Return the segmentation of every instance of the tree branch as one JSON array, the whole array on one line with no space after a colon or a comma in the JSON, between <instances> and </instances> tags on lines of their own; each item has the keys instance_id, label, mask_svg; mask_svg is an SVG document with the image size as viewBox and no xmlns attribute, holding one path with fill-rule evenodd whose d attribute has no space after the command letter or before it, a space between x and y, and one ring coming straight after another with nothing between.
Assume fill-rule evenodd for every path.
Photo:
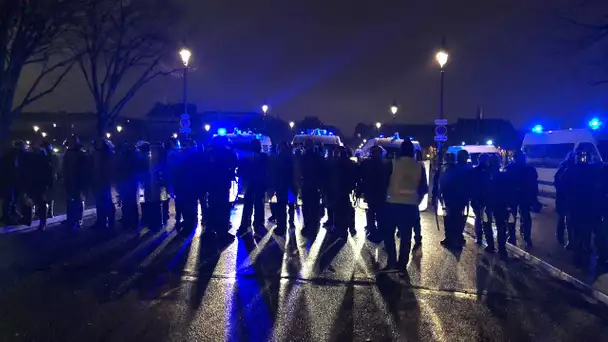
<instances>
[{"instance_id":1,"label":"tree branch","mask_svg":"<svg viewBox=\"0 0 608 342\"><path fill-rule=\"evenodd\" d=\"M19 112L28 105L38 100L54 91L64 78L69 72L77 61L76 59L71 59L58 63L53 66L42 71L36 79L34 83L31 87L20 105L15 108L12 112ZM56 70L63 67L64 69L57 79L45 90L35 95L33 95L35 91L44 77Z\"/></svg>"}]
</instances>

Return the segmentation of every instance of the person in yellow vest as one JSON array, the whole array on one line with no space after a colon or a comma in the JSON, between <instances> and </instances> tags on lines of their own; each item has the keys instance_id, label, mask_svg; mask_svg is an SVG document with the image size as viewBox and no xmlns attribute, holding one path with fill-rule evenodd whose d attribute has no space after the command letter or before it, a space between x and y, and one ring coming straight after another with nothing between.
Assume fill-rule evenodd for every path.
<instances>
[{"instance_id":1,"label":"person in yellow vest","mask_svg":"<svg viewBox=\"0 0 608 342\"><path fill-rule=\"evenodd\" d=\"M393 160L385 206L383 234L385 247L388 257L387 266L380 271L384 273L391 273L398 272L405 275L411 249L411 242L413 230L418 221L419 213L418 206L428 191L428 185L424 165L414 159L414 147L411 141L405 140L401 145L399 156ZM395 236L395 229L399 229L400 239L400 249L399 255L397 259Z\"/></svg>"}]
</instances>

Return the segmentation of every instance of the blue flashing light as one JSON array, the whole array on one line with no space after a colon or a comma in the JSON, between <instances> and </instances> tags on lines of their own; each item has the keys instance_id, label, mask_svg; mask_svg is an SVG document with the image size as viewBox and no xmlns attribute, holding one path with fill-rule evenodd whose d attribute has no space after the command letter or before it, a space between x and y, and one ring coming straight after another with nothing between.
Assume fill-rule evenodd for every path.
<instances>
[{"instance_id":1,"label":"blue flashing light","mask_svg":"<svg viewBox=\"0 0 608 342\"><path fill-rule=\"evenodd\" d=\"M460 144L463 146L467 145L466 144L464 141Z\"/></svg>"},{"instance_id":2,"label":"blue flashing light","mask_svg":"<svg viewBox=\"0 0 608 342\"><path fill-rule=\"evenodd\" d=\"M600 128L603 124L598 118L594 118L590 120L588 124L589 126L592 130L596 130Z\"/></svg>"},{"instance_id":3,"label":"blue flashing light","mask_svg":"<svg viewBox=\"0 0 608 342\"><path fill-rule=\"evenodd\" d=\"M300 135L301 133L303 136L304 132L305 131L300 131Z\"/></svg>"},{"instance_id":4,"label":"blue flashing light","mask_svg":"<svg viewBox=\"0 0 608 342\"><path fill-rule=\"evenodd\" d=\"M226 132L227 133L225 128L220 128L217 130L217 134L220 136L226 136Z\"/></svg>"},{"instance_id":5,"label":"blue flashing light","mask_svg":"<svg viewBox=\"0 0 608 342\"><path fill-rule=\"evenodd\" d=\"M492 141L491 139L486 142L486 143L488 146L492 146L493 144L493 139Z\"/></svg>"},{"instance_id":6,"label":"blue flashing light","mask_svg":"<svg viewBox=\"0 0 608 342\"><path fill-rule=\"evenodd\" d=\"M410 136L409 139L411 141L415 140L414 139L414 137Z\"/></svg>"},{"instance_id":7,"label":"blue flashing light","mask_svg":"<svg viewBox=\"0 0 608 342\"><path fill-rule=\"evenodd\" d=\"M330 131L328 134L331 136L335 135L334 134L334 133Z\"/></svg>"},{"instance_id":8,"label":"blue flashing light","mask_svg":"<svg viewBox=\"0 0 608 342\"><path fill-rule=\"evenodd\" d=\"M382 135L379 135L380 138L384 138L384 135L380 134Z\"/></svg>"},{"instance_id":9,"label":"blue flashing light","mask_svg":"<svg viewBox=\"0 0 608 342\"><path fill-rule=\"evenodd\" d=\"M542 133L543 131L543 126L541 125L536 125L532 128L532 132L537 133Z\"/></svg>"}]
</instances>

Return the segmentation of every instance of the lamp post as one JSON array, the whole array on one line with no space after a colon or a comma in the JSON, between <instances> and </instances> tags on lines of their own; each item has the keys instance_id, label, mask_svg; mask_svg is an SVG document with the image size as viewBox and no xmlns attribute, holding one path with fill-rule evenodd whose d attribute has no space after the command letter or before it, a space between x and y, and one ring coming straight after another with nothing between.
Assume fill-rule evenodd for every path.
<instances>
[{"instance_id":1,"label":"lamp post","mask_svg":"<svg viewBox=\"0 0 608 342\"><path fill-rule=\"evenodd\" d=\"M435 58L440 67L440 93L439 114L439 118L444 120L444 74L445 76L444 67L448 60L449 54L443 49L436 53ZM440 160L441 150L441 142L437 140L437 168L441 164Z\"/></svg>"},{"instance_id":2,"label":"lamp post","mask_svg":"<svg viewBox=\"0 0 608 342\"><path fill-rule=\"evenodd\" d=\"M117 127L116 125L116 130L119 134L123 129L123 127L119 125Z\"/></svg>"},{"instance_id":3,"label":"lamp post","mask_svg":"<svg viewBox=\"0 0 608 342\"><path fill-rule=\"evenodd\" d=\"M375 125L379 134L380 130L380 129L382 125L380 122L377 122Z\"/></svg>"},{"instance_id":4,"label":"lamp post","mask_svg":"<svg viewBox=\"0 0 608 342\"><path fill-rule=\"evenodd\" d=\"M189 121L190 118L188 113L187 100L187 73L189 61L192 55L191 51L185 48L179 51L180 56L183 64L183 99L184 111L181 117L183 121ZM181 127L185 130L184 135L187 139L189 127Z\"/></svg>"},{"instance_id":5,"label":"lamp post","mask_svg":"<svg viewBox=\"0 0 608 342\"><path fill-rule=\"evenodd\" d=\"M211 127L209 124L205 124L204 127L205 131L208 132L210 131Z\"/></svg>"},{"instance_id":6,"label":"lamp post","mask_svg":"<svg viewBox=\"0 0 608 342\"><path fill-rule=\"evenodd\" d=\"M267 124L265 118L266 120L266 115L269 109L269 107L266 103L266 101L265 100L263 104L261 107L263 115L262 119L263 121L263 126L264 134L267 134Z\"/></svg>"},{"instance_id":7,"label":"lamp post","mask_svg":"<svg viewBox=\"0 0 608 342\"><path fill-rule=\"evenodd\" d=\"M295 125L296 124L292 121L290 121L289 124L290 129L292 129L293 131L293 129Z\"/></svg>"},{"instance_id":8,"label":"lamp post","mask_svg":"<svg viewBox=\"0 0 608 342\"><path fill-rule=\"evenodd\" d=\"M37 133L39 130L40 129L39 126L34 125L33 127L32 127L35 133Z\"/></svg>"}]
</instances>

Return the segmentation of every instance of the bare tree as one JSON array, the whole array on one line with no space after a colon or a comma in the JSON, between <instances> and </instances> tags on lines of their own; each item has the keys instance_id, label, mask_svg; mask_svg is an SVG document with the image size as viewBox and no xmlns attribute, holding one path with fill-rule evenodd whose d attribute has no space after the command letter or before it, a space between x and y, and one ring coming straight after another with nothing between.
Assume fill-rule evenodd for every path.
<instances>
[{"instance_id":1,"label":"bare tree","mask_svg":"<svg viewBox=\"0 0 608 342\"><path fill-rule=\"evenodd\" d=\"M75 56L82 55L77 62L95 103L97 118L97 130L100 135L110 126L125 106L141 88L153 79L159 76L171 74L175 70L168 70L163 64L164 57L169 53L176 54L166 35L166 7L162 8L152 0L89 0L89 4L71 36L71 48Z\"/></svg>"},{"instance_id":2,"label":"bare tree","mask_svg":"<svg viewBox=\"0 0 608 342\"><path fill-rule=\"evenodd\" d=\"M78 8L82 4L82 0L55 0L33 1L0 0L0 57L3 63L0 72L0 142L3 146L8 140L10 127L15 117L28 105L51 93L59 84L75 63L74 57L64 53L65 46L61 40ZM15 103L15 97L16 89L24 68L33 64L40 64L39 72L34 80L30 84L25 96L19 103ZM54 78L46 88L41 89L45 79Z\"/></svg>"}]
</instances>

